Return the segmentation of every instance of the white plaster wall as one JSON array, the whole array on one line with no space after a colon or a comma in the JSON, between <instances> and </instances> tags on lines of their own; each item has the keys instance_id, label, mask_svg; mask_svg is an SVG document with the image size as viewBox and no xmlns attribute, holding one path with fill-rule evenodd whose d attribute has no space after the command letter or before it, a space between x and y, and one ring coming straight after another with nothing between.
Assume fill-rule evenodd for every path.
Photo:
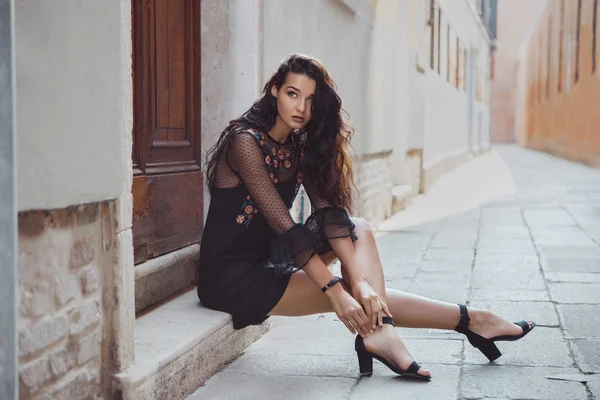
<instances>
[{"instance_id":1,"label":"white plaster wall","mask_svg":"<svg viewBox=\"0 0 600 400\"><path fill-rule=\"evenodd\" d=\"M427 168L447 157L467 152L469 148L468 101L465 92L455 88L446 81L445 77L441 77L434 71L427 69L425 76L425 136L424 140L423 165Z\"/></svg>"},{"instance_id":2,"label":"white plaster wall","mask_svg":"<svg viewBox=\"0 0 600 400\"><path fill-rule=\"evenodd\" d=\"M489 63L488 56L489 39L478 16L474 13L468 2L451 0L439 0L445 22L441 30L442 54L442 66L440 74L427 67L425 77L425 109L424 113L425 123L423 146L423 166L427 168L446 158L476 150L489 147L489 107L485 104L478 103L475 99L475 90L468 87L469 83L467 78L467 90L463 91L456 88L446 81L446 53L444 49L447 39L446 22L450 25L454 34L453 38L459 37L462 47L467 46L467 51L476 54L474 61L489 75ZM489 92L489 80L483 89L485 93ZM470 101L472 105L472 115L469 111ZM469 68L465 68L467 76Z\"/></svg>"},{"instance_id":3,"label":"white plaster wall","mask_svg":"<svg viewBox=\"0 0 600 400\"><path fill-rule=\"evenodd\" d=\"M130 154L131 120L131 38L130 29L122 25L131 19L126 13L130 7L122 7L119 1L37 0L15 1L16 31L16 76L18 155L18 186L19 210L62 208L71 205L116 198L128 187L131 173L130 162L125 155Z\"/></svg>"},{"instance_id":4,"label":"white plaster wall","mask_svg":"<svg viewBox=\"0 0 600 400\"><path fill-rule=\"evenodd\" d=\"M264 41L263 46L263 84L277 67L283 58L294 52L303 53L316 57L323 62L337 84L344 108L349 113L355 132L353 144L357 154L369 154L397 149L398 136L406 137L408 128L405 101L399 93L406 93L407 82L399 77L399 59L401 52L398 37L398 2L382 1L374 10L363 1L335 0L263 0Z\"/></svg>"},{"instance_id":5,"label":"white plaster wall","mask_svg":"<svg viewBox=\"0 0 600 400\"><path fill-rule=\"evenodd\" d=\"M214 144L229 121L238 117L249 108L259 95L261 79L260 71L261 63L262 32L260 14L262 0L201 0L201 119L202 141L202 163L206 160L205 154ZM210 197L205 184L204 201L204 216L208 211Z\"/></svg>"}]
</instances>

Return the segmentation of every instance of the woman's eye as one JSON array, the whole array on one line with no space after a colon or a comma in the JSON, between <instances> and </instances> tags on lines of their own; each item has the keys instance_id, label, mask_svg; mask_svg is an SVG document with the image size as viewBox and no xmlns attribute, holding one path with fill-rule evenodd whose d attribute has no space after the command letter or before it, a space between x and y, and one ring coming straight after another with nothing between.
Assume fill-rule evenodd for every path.
<instances>
[{"instance_id":1,"label":"woman's eye","mask_svg":"<svg viewBox=\"0 0 600 400\"><path fill-rule=\"evenodd\" d=\"M307 101L312 103L313 99L312 97L310 98L308 98Z\"/></svg>"},{"instance_id":2,"label":"woman's eye","mask_svg":"<svg viewBox=\"0 0 600 400\"><path fill-rule=\"evenodd\" d=\"M297 94L295 92L291 91L287 93L289 94L288 95L291 97L297 97Z\"/></svg>"}]
</instances>

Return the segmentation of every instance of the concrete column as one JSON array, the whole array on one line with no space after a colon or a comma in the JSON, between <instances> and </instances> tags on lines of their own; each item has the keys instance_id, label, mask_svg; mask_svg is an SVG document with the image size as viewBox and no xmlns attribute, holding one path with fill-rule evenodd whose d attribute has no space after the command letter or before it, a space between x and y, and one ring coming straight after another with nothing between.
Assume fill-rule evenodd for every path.
<instances>
[{"instance_id":1,"label":"concrete column","mask_svg":"<svg viewBox=\"0 0 600 400\"><path fill-rule=\"evenodd\" d=\"M14 0L0 0L0 188L0 255L0 398L9 400L18 398L18 375L16 326L17 322L17 265L16 261L17 247L17 212L16 197L15 122L14 63L13 53L14 45Z\"/></svg>"}]
</instances>

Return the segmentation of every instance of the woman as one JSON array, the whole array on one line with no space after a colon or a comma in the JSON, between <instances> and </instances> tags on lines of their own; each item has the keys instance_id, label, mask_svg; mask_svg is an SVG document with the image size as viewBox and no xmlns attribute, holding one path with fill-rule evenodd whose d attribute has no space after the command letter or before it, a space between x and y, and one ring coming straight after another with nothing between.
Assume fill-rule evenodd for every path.
<instances>
[{"instance_id":1,"label":"woman","mask_svg":"<svg viewBox=\"0 0 600 400\"><path fill-rule=\"evenodd\" d=\"M494 341L520 339L535 326L532 322L509 323L492 313L428 299L385 287L383 271L373 234L364 220L349 217L346 210L351 208L353 182L351 160L348 153L350 131L342 117L341 101L331 78L323 65L313 58L295 54L285 59L265 86L263 96L239 118L231 122L209 153L207 170L211 199L200 254L198 296L205 306L232 314L235 329L262 322L272 315L299 316L333 311L352 334L358 333L355 342L361 375L372 375L372 358L378 359L395 372L406 377L430 379L430 372L417 364L394 329L394 321L404 327L450 329L461 332L492 361L501 355ZM315 212L303 224L295 224L289 212L300 185L304 185ZM341 261L343 278L333 276L328 268L337 258Z\"/></svg>"}]
</instances>

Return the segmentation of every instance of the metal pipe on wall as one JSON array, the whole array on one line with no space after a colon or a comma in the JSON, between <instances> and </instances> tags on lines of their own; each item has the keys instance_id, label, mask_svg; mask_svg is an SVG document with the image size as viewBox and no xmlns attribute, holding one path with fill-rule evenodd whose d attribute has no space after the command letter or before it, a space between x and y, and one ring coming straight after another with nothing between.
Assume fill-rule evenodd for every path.
<instances>
[{"instance_id":1,"label":"metal pipe on wall","mask_svg":"<svg viewBox=\"0 0 600 400\"><path fill-rule=\"evenodd\" d=\"M15 82L14 53L14 0L0 0L0 189L0 247L0 399L18 399L18 380L17 337L16 331L17 321L17 264L16 260L17 248L17 214L16 187Z\"/></svg>"}]
</instances>

